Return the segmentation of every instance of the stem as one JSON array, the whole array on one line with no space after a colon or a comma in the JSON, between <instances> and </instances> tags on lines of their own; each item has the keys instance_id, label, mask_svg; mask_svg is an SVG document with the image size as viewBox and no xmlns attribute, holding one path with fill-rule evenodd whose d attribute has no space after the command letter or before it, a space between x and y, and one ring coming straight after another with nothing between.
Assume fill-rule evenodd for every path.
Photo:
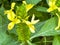
<instances>
[{"instance_id":1,"label":"stem","mask_svg":"<svg viewBox=\"0 0 60 45\"><path fill-rule=\"evenodd\" d=\"M24 42L24 45L28 45L28 43L26 42Z\"/></svg>"}]
</instances>

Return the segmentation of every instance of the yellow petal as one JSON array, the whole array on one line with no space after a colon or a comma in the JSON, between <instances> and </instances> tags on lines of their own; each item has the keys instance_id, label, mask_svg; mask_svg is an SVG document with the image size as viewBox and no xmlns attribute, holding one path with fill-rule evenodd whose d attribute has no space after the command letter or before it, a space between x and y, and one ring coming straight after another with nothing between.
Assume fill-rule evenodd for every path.
<instances>
[{"instance_id":1,"label":"yellow petal","mask_svg":"<svg viewBox=\"0 0 60 45\"><path fill-rule=\"evenodd\" d=\"M24 21L27 25L32 23L28 21L26 21L24 19Z\"/></svg>"},{"instance_id":2,"label":"yellow petal","mask_svg":"<svg viewBox=\"0 0 60 45\"><path fill-rule=\"evenodd\" d=\"M55 10L56 8L57 10L57 6L55 5L51 6L50 9L49 7L47 11L50 12Z\"/></svg>"},{"instance_id":3,"label":"yellow petal","mask_svg":"<svg viewBox=\"0 0 60 45\"><path fill-rule=\"evenodd\" d=\"M50 8L48 8L47 12L50 12L54 10L51 6Z\"/></svg>"},{"instance_id":4,"label":"yellow petal","mask_svg":"<svg viewBox=\"0 0 60 45\"><path fill-rule=\"evenodd\" d=\"M49 4L48 2L49 6L55 5L55 4L57 0L49 0Z\"/></svg>"},{"instance_id":5,"label":"yellow petal","mask_svg":"<svg viewBox=\"0 0 60 45\"><path fill-rule=\"evenodd\" d=\"M34 20L34 21L30 23L35 24L39 22L39 20Z\"/></svg>"},{"instance_id":6,"label":"yellow petal","mask_svg":"<svg viewBox=\"0 0 60 45\"><path fill-rule=\"evenodd\" d=\"M60 12L60 7L58 7L58 11Z\"/></svg>"},{"instance_id":7,"label":"yellow petal","mask_svg":"<svg viewBox=\"0 0 60 45\"><path fill-rule=\"evenodd\" d=\"M11 30L14 26L15 24L12 22L11 21L8 25L8 30Z\"/></svg>"},{"instance_id":8,"label":"yellow petal","mask_svg":"<svg viewBox=\"0 0 60 45\"><path fill-rule=\"evenodd\" d=\"M14 1L11 5L11 9L14 9L15 4Z\"/></svg>"},{"instance_id":9,"label":"yellow petal","mask_svg":"<svg viewBox=\"0 0 60 45\"><path fill-rule=\"evenodd\" d=\"M31 4L27 4L26 7L26 12L27 12L35 5Z\"/></svg>"},{"instance_id":10,"label":"yellow petal","mask_svg":"<svg viewBox=\"0 0 60 45\"><path fill-rule=\"evenodd\" d=\"M26 1L21 1L24 3L22 4L27 4Z\"/></svg>"},{"instance_id":11,"label":"yellow petal","mask_svg":"<svg viewBox=\"0 0 60 45\"><path fill-rule=\"evenodd\" d=\"M59 29L60 25L60 17L56 12L56 14L58 18L58 25L55 29L55 30Z\"/></svg>"},{"instance_id":12,"label":"yellow petal","mask_svg":"<svg viewBox=\"0 0 60 45\"><path fill-rule=\"evenodd\" d=\"M28 24L29 27L31 32L34 33L35 33L35 29L34 25L30 24Z\"/></svg>"},{"instance_id":13,"label":"yellow petal","mask_svg":"<svg viewBox=\"0 0 60 45\"><path fill-rule=\"evenodd\" d=\"M28 26L31 32L34 33L35 33L35 28L33 24L30 23L32 22L26 21L25 22Z\"/></svg>"},{"instance_id":14,"label":"yellow petal","mask_svg":"<svg viewBox=\"0 0 60 45\"><path fill-rule=\"evenodd\" d=\"M15 18L14 21L15 24L17 24L21 22L19 19Z\"/></svg>"},{"instance_id":15,"label":"yellow petal","mask_svg":"<svg viewBox=\"0 0 60 45\"><path fill-rule=\"evenodd\" d=\"M7 14L7 18L11 21L13 21L15 17L16 16L14 12L10 10Z\"/></svg>"},{"instance_id":16,"label":"yellow petal","mask_svg":"<svg viewBox=\"0 0 60 45\"><path fill-rule=\"evenodd\" d=\"M5 12L4 10L4 14L8 14L10 10L6 10Z\"/></svg>"},{"instance_id":17,"label":"yellow petal","mask_svg":"<svg viewBox=\"0 0 60 45\"><path fill-rule=\"evenodd\" d=\"M27 4L26 1L22 1L24 2L22 3L26 5L26 12L27 12L35 5L31 4Z\"/></svg>"},{"instance_id":18,"label":"yellow petal","mask_svg":"<svg viewBox=\"0 0 60 45\"><path fill-rule=\"evenodd\" d=\"M33 13L33 15L31 21L32 24L36 24L36 23L40 21L38 20L34 20L35 17Z\"/></svg>"},{"instance_id":19,"label":"yellow petal","mask_svg":"<svg viewBox=\"0 0 60 45\"><path fill-rule=\"evenodd\" d=\"M33 14L31 21L32 23L34 21L35 15Z\"/></svg>"},{"instance_id":20,"label":"yellow petal","mask_svg":"<svg viewBox=\"0 0 60 45\"><path fill-rule=\"evenodd\" d=\"M54 29L57 30L58 30L60 26L58 26Z\"/></svg>"}]
</instances>

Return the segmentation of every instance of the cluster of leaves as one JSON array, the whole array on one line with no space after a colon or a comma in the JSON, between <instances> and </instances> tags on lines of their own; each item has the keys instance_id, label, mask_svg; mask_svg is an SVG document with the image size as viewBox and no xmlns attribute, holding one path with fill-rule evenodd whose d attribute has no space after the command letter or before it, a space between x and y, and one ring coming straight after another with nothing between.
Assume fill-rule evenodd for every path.
<instances>
[{"instance_id":1,"label":"cluster of leaves","mask_svg":"<svg viewBox=\"0 0 60 45\"><path fill-rule=\"evenodd\" d=\"M26 0L27 3L29 4L29 3L34 4L34 7L28 12L28 15L30 15L30 18L29 18L30 21L30 18L31 18L32 14L35 14L36 17L36 19L39 19L41 21L35 25L35 28L36 28L35 31L37 32L33 33L30 35L30 33L29 30L27 30L27 26L25 26L26 24L23 24L22 23L19 26L21 26L21 27L19 27L19 29L22 29L22 27L24 27L23 30L24 32L20 33L21 32L21 30L17 30L18 33L19 35L20 40L24 41L23 40L30 40L30 42L29 41L27 41L28 44L23 44L23 43L21 44L21 42L19 42L17 34L16 34L16 27L10 31L8 31L8 29L7 29L7 25L9 23L9 20L7 19L6 15L4 15L4 11L5 9L10 9L10 5L12 2L16 2L17 3L16 5L21 5L21 4L23 0L11 0L9 1L9 0L0 0L0 4L1 6L0 6L0 45L60 45L60 36L59 35L60 35L60 30L55 30L56 25L57 26L58 23L58 18L57 18L58 17L52 14L52 13L48 13L47 10L48 9L48 3L47 0ZM60 3L60 0L58 0L56 5L59 6ZM22 10L22 13L24 14ZM20 9L21 10L21 9ZM24 26L25 26L25 27ZM27 30L27 31L26 30ZM25 33L24 33L25 32ZM29 36L28 36L29 35ZM22 38L23 37L23 38ZM30 39L29 39L30 38Z\"/></svg>"}]
</instances>

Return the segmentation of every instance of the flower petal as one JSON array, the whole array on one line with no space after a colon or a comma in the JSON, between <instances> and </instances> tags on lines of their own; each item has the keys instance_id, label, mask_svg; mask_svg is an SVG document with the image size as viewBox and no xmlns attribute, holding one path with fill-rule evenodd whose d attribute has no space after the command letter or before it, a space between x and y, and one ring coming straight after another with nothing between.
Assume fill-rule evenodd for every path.
<instances>
[{"instance_id":1,"label":"flower petal","mask_svg":"<svg viewBox=\"0 0 60 45\"><path fill-rule=\"evenodd\" d=\"M48 3L51 8L52 5L56 5L55 4L57 0L49 0L49 3Z\"/></svg>"},{"instance_id":2,"label":"flower petal","mask_svg":"<svg viewBox=\"0 0 60 45\"><path fill-rule=\"evenodd\" d=\"M33 22L35 17L33 13L33 15L31 21L32 22Z\"/></svg>"},{"instance_id":3,"label":"flower petal","mask_svg":"<svg viewBox=\"0 0 60 45\"><path fill-rule=\"evenodd\" d=\"M26 21L24 19L24 21L27 25L32 23L28 21Z\"/></svg>"},{"instance_id":4,"label":"flower petal","mask_svg":"<svg viewBox=\"0 0 60 45\"><path fill-rule=\"evenodd\" d=\"M52 7L48 8L47 12L49 12L53 11Z\"/></svg>"},{"instance_id":5,"label":"flower petal","mask_svg":"<svg viewBox=\"0 0 60 45\"><path fill-rule=\"evenodd\" d=\"M22 1L24 2L22 3L26 5L26 12L27 12L35 5L31 4L27 4L26 1Z\"/></svg>"},{"instance_id":6,"label":"flower petal","mask_svg":"<svg viewBox=\"0 0 60 45\"><path fill-rule=\"evenodd\" d=\"M26 21L25 22L28 26L31 32L34 33L35 33L35 28L33 24L30 23L32 22Z\"/></svg>"},{"instance_id":7,"label":"flower petal","mask_svg":"<svg viewBox=\"0 0 60 45\"><path fill-rule=\"evenodd\" d=\"M60 12L60 7L58 7L58 11Z\"/></svg>"},{"instance_id":8,"label":"flower petal","mask_svg":"<svg viewBox=\"0 0 60 45\"><path fill-rule=\"evenodd\" d=\"M26 7L26 12L27 12L35 5L31 4L27 4Z\"/></svg>"},{"instance_id":9,"label":"flower petal","mask_svg":"<svg viewBox=\"0 0 60 45\"><path fill-rule=\"evenodd\" d=\"M16 16L14 12L10 10L7 14L7 18L11 21L13 21L15 17Z\"/></svg>"},{"instance_id":10,"label":"flower petal","mask_svg":"<svg viewBox=\"0 0 60 45\"><path fill-rule=\"evenodd\" d=\"M11 9L13 10L15 5L14 1L11 5Z\"/></svg>"},{"instance_id":11,"label":"flower petal","mask_svg":"<svg viewBox=\"0 0 60 45\"><path fill-rule=\"evenodd\" d=\"M55 30L59 29L60 25L60 17L56 12L56 14L58 18L58 25L55 29Z\"/></svg>"},{"instance_id":12,"label":"flower petal","mask_svg":"<svg viewBox=\"0 0 60 45\"><path fill-rule=\"evenodd\" d=\"M8 24L8 30L11 30L13 28L15 24L12 22Z\"/></svg>"},{"instance_id":13,"label":"flower petal","mask_svg":"<svg viewBox=\"0 0 60 45\"><path fill-rule=\"evenodd\" d=\"M8 14L10 10L6 10L5 9L4 14Z\"/></svg>"},{"instance_id":14,"label":"flower petal","mask_svg":"<svg viewBox=\"0 0 60 45\"><path fill-rule=\"evenodd\" d=\"M21 22L19 19L15 19L15 23L17 24Z\"/></svg>"},{"instance_id":15,"label":"flower petal","mask_svg":"<svg viewBox=\"0 0 60 45\"><path fill-rule=\"evenodd\" d=\"M58 30L60 26L58 26L54 29L57 30Z\"/></svg>"},{"instance_id":16,"label":"flower petal","mask_svg":"<svg viewBox=\"0 0 60 45\"><path fill-rule=\"evenodd\" d=\"M31 32L34 33L35 33L35 29L34 25L30 24L28 24L28 28L29 27Z\"/></svg>"},{"instance_id":17,"label":"flower petal","mask_svg":"<svg viewBox=\"0 0 60 45\"><path fill-rule=\"evenodd\" d=\"M21 1L24 3L22 4L27 4L26 1Z\"/></svg>"},{"instance_id":18,"label":"flower petal","mask_svg":"<svg viewBox=\"0 0 60 45\"><path fill-rule=\"evenodd\" d=\"M58 8L56 7L58 6L54 5L50 7L50 9L49 7L47 11L50 12Z\"/></svg>"},{"instance_id":19,"label":"flower petal","mask_svg":"<svg viewBox=\"0 0 60 45\"><path fill-rule=\"evenodd\" d=\"M35 24L40 21L38 20L34 20L34 21L30 23Z\"/></svg>"},{"instance_id":20,"label":"flower petal","mask_svg":"<svg viewBox=\"0 0 60 45\"><path fill-rule=\"evenodd\" d=\"M34 20L35 17L33 13L33 15L31 21L32 24L36 24L36 23L40 21L38 20Z\"/></svg>"}]
</instances>

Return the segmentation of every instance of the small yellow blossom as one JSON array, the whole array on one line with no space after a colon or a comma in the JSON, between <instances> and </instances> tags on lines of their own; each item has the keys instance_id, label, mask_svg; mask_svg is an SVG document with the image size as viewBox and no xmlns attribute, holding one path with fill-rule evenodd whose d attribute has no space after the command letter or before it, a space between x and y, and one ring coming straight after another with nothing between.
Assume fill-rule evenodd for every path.
<instances>
[{"instance_id":1,"label":"small yellow blossom","mask_svg":"<svg viewBox=\"0 0 60 45\"><path fill-rule=\"evenodd\" d=\"M7 13L7 18L11 21L8 25L8 29L11 30L14 26L16 24L20 23L20 20L16 18L16 15L13 11L15 4L16 3L12 3L11 5L11 9L10 10L6 10L5 13L6 15Z\"/></svg>"},{"instance_id":2,"label":"small yellow blossom","mask_svg":"<svg viewBox=\"0 0 60 45\"><path fill-rule=\"evenodd\" d=\"M26 6L26 12L27 12L35 5L31 4L27 4L26 1L23 1L23 2Z\"/></svg>"},{"instance_id":3,"label":"small yellow blossom","mask_svg":"<svg viewBox=\"0 0 60 45\"><path fill-rule=\"evenodd\" d=\"M35 16L33 15L30 23L30 21L25 21L25 22L28 26L29 27L31 32L34 33L35 33L35 29L34 24L35 24L40 20L34 20Z\"/></svg>"},{"instance_id":4,"label":"small yellow blossom","mask_svg":"<svg viewBox=\"0 0 60 45\"><path fill-rule=\"evenodd\" d=\"M55 4L56 2L56 0L49 0L49 7L47 11L50 12L58 8Z\"/></svg>"},{"instance_id":5,"label":"small yellow blossom","mask_svg":"<svg viewBox=\"0 0 60 45\"><path fill-rule=\"evenodd\" d=\"M56 30L60 28L60 17L56 12L56 14L58 18L58 26L54 29Z\"/></svg>"}]
</instances>

